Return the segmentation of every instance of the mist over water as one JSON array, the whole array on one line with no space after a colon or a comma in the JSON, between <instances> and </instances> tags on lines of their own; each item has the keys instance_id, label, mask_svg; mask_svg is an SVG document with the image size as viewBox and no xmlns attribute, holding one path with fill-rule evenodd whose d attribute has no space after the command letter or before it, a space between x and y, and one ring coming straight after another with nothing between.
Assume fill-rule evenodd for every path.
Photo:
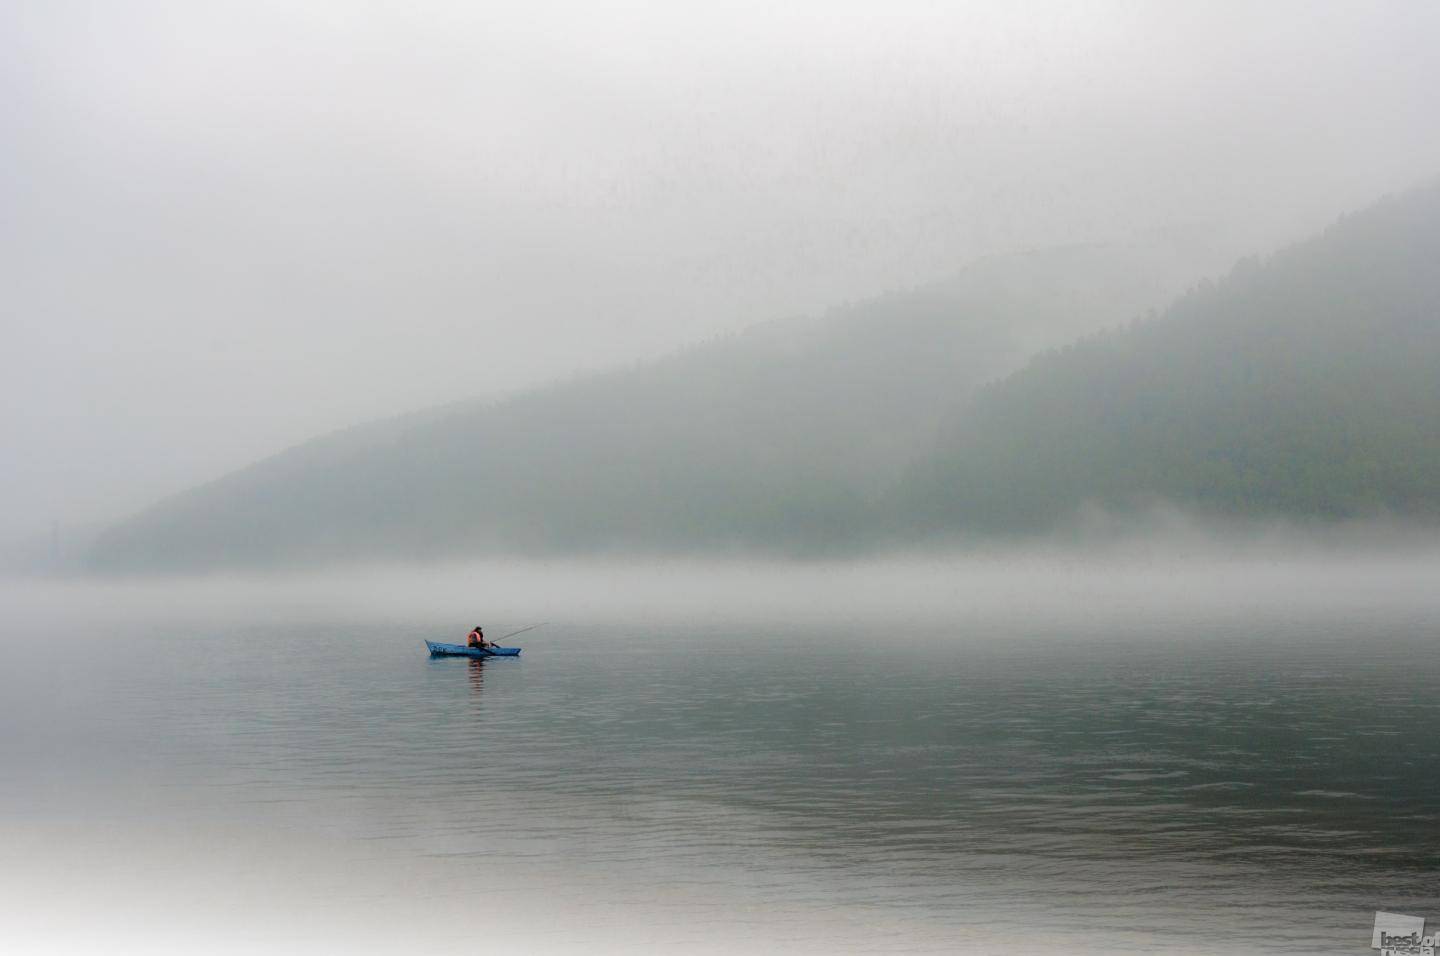
<instances>
[{"instance_id":1,"label":"mist over water","mask_svg":"<svg viewBox=\"0 0 1440 956\"><path fill-rule=\"evenodd\" d=\"M1395 2L776 3L149 0L0 2L0 343L0 954L517 954L1364 953L1377 910L1440 925L1440 131L1440 4ZM477 622L520 656L431 658L426 641L461 642Z\"/></svg>"},{"instance_id":2,"label":"mist over water","mask_svg":"<svg viewBox=\"0 0 1440 956\"><path fill-rule=\"evenodd\" d=\"M7 934L61 953L102 941L110 951L310 951L340 945L362 951L660 952L782 948L799 952L1255 952L1257 939L1279 952L1355 952L1367 942L1372 909L1435 913L1440 711L1440 556L1411 549L1385 557L1322 553L1157 560L1134 551L1102 560L1060 550L856 564L498 563L244 579L7 585L2 682ZM495 637L545 615L552 623L525 636L518 661L428 660L421 639L457 641L478 618ZM75 903L94 918L65 921Z\"/></svg>"}]
</instances>

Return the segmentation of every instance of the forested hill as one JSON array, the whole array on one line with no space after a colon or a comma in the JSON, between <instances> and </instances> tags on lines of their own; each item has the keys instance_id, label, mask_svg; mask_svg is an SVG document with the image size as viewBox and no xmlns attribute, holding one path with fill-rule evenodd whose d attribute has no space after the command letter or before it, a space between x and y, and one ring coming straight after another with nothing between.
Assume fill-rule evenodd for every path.
<instances>
[{"instance_id":1,"label":"forested hill","mask_svg":"<svg viewBox=\"0 0 1440 956\"><path fill-rule=\"evenodd\" d=\"M944 414L982 382L1015 370L1036 350L1163 304L1195 278L1202 264L1193 251L1149 244L1068 247L982 261L944 283L840 309L823 317L771 323L664 360L533 391L496 403L462 404L326 436L166 501L107 531L95 546L92 563L100 568L181 570L375 557L400 559L484 552L555 553L614 548L701 550L758 547L805 554L850 547L874 531L865 522L908 464L931 447Z\"/></svg>"},{"instance_id":2,"label":"forested hill","mask_svg":"<svg viewBox=\"0 0 1440 956\"><path fill-rule=\"evenodd\" d=\"M947 427L941 447L911 472L891 512L908 534L1049 529L1087 503L1120 511L1164 500L1204 514L1279 515L1326 521L1388 512L1440 517L1440 187L1432 186L1343 219L1319 237L1257 263L1244 263L1222 282L1195 289L1157 320L1092 337L1041 357L1003 382L982 390Z\"/></svg>"},{"instance_id":3,"label":"forested hill","mask_svg":"<svg viewBox=\"0 0 1440 956\"><path fill-rule=\"evenodd\" d=\"M1440 519L1440 188L1432 186L1343 219L1320 236L1193 289L1157 317L1135 319L1184 285L1183 258L1154 247L1075 247L981 262L950 282L849 307L819 318L771 323L666 359L529 392L500 402L461 404L326 436L159 504L102 535L91 557L98 568L190 570L364 558L407 559L481 553L583 553L622 548L662 552L761 549L790 554L826 554L946 536L1047 531L1088 505L1121 512L1165 501L1199 513L1331 520L1392 512Z\"/></svg>"}]
</instances>

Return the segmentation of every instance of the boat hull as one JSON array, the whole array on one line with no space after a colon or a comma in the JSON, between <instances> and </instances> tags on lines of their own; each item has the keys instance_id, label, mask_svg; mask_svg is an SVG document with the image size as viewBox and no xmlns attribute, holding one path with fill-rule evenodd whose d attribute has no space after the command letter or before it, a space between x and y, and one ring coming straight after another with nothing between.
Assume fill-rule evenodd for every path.
<instances>
[{"instance_id":1,"label":"boat hull","mask_svg":"<svg viewBox=\"0 0 1440 956\"><path fill-rule=\"evenodd\" d=\"M476 648L462 645L433 642L427 640L425 643L432 657L453 656L476 658L499 657L517 657L522 650L517 647Z\"/></svg>"}]
</instances>

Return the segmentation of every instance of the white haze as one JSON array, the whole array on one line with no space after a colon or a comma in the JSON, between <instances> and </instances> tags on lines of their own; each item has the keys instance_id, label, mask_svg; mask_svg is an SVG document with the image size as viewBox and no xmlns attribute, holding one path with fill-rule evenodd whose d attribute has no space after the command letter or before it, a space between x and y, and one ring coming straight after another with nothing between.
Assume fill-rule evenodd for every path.
<instances>
[{"instance_id":1,"label":"white haze","mask_svg":"<svg viewBox=\"0 0 1440 956\"><path fill-rule=\"evenodd\" d=\"M1175 518L1169 526L1086 546L1072 542L1041 547L978 549L941 555L899 554L856 561L676 560L492 560L426 565L373 565L301 572L99 579L0 579L0 605L17 642L39 621L84 633L130 622L183 621L201 628L247 622L302 621L394 626L397 638L459 639L478 618L494 638L541 620L569 629L634 625L774 631L831 627L836 642L894 640L898 634L930 633L941 639L988 633L1007 640L1019 630L1044 634L1047 624L1156 626L1160 635L1189 618L1233 617L1238 623L1262 609L1316 622L1440 600L1440 550L1432 536L1375 524L1310 533L1275 524L1244 539L1216 536ZM545 632L539 629L521 643L545 647Z\"/></svg>"},{"instance_id":2,"label":"white haze","mask_svg":"<svg viewBox=\"0 0 1440 956\"><path fill-rule=\"evenodd\" d=\"M326 621L325 646L293 648L297 654L335 653L375 636L424 660L420 636L456 638L478 617L494 636L544 613L555 625L524 636L529 668L578 640L660 632L677 622L672 640L779 639L825 635L825 646L842 655L862 646L892 648L900 659L924 646L954 650L1054 648L1060 640L1086 649L1112 640L1203 655L1238 640L1326 643L1386 621L1423 633L1440 615L1440 553L1418 537L1409 549L1365 549L1355 538L1272 527L1238 553L1171 519L1171 540L1158 563L1148 550L1154 540L1117 542L1103 553L1059 548L847 563L681 562L503 562L240 577L0 581L0 606L6 609L0 656L15 672L65 676L20 687L11 713L46 713L34 700L63 701L62 718L85 726L98 718L85 707L85 672L58 661L52 670L34 669L35 656L65 653L36 645L35 633L119 636L160 626L200 649L252 623ZM347 839L313 821L301 835L252 806L259 820L230 819L234 795L217 786L213 817L169 819L153 806L158 784L142 762L135 793L119 778L102 794L72 786L41 788L43 807L0 822L7 866L0 869L0 947L28 953L470 953L571 953L878 952L1117 952L1128 928L1091 926L1057 937L1051 929L1016 931L1013 910L988 912L982 899L967 907L964 927L929 916L923 907L856 909L786 896L758 905L745 880L681 879L661 885L641 850L599 875L580 865L558 868L542 849L532 862L442 852L455 821L433 819L403 839ZM557 821L523 821L525 792L485 791L514 820L549 835ZM70 761L34 727L10 737L11 749ZM105 662L128 651L120 642L96 651L88 679L129 680ZM1191 951L1172 947L1167 952L1240 953L1254 944L1199 940ZM224 680L195 673L193 648L166 680ZM809 864L794 879L820 879ZM265 666L284 669L288 653ZM406 814L428 812L422 800Z\"/></svg>"},{"instance_id":3,"label":"white haze","mask_svg":"<svg viewBox=\"0 0 1440 956\"><path fill-rule=\"evenodd\" d=\"M0 7L0 129L4 348L0 350L0 536L99 522L322 431L442 401L502 391L649 355L770 317L805 312L942 276L975 256L1067 242L1185 236L1200 263L1271 247L1439 169L1440 8L1431 3L981 4L867 3L430 3L21 0Z\"/></svg>"}]
</instances>

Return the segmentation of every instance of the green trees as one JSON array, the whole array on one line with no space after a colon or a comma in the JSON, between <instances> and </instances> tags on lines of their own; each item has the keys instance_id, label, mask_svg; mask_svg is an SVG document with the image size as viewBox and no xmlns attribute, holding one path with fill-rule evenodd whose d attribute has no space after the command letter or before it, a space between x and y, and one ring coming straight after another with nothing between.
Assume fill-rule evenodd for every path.
<instances>
[{"instance_id":1,"label":"green trees","mask_svg":"<svg viewBox=\"0 0 1440 956\"><path fill-rule=\"evenodd\" d=\"M1182 281L1184 257L1153 248L1075 246L983 262L941 284L848 307L819 318L770 323L660 361L536 390L494 403L469 403L326 436L165 502L111 529L94 549L94 564L110 568L197 568L361 557L408 558L482 552L527 553L767 549L794 555L852 551L874 535L877 507L919 449L930 446L946 412L980 383L1018 368L1037 343L1056 342L1167 297Z\"/></svg>"},{"instance_id":2,"label":"green trees","mask_svg":"<svg viewBox=\"0 0 1440 956\"><path fill-rule=\"evenodd\" d=\"M1430 188L1345 219L1317 239L1288 249L1262 264L1246 263L1220 283L1197 288L1156 320L1094 337L1037 358L1025 370L985 390L949 424L941 447L911 471L900 494L899 509L913 529L1030 531L1048 528L1085 503L1121 510L1162 500L1203 512L1336 519L1393 511L1430 515L1440 512L1440 270L1440 190Z\"/></svg>"},{"instance_id":3,"label":"green trees","mask_svg":"<svg viewBox=\"0 0 1440 956\"><path fill-rule=\"evenodd\" d=\"M1325 521L1389 512L1440 518L1440 187L1430 187L1344 219L1319 237L1194 288L1159 316L1121 326L1174 284L1173 263L1149 250L1079 247L984 263L947 284L885 297L817 319L774 323L663 360L487 403L464 404L328 435L156 506L109 531L96 546L94 564L110 568L195 568L367 557L402 559L472 553L559 553L763 550L792 555L834 554L931 537L1046 532L1089 504L1119 512L1166 501L1203 514L1288 516ZM1030 359L1035 348L1070 341Z\"/></svg>"}]
</instances>

